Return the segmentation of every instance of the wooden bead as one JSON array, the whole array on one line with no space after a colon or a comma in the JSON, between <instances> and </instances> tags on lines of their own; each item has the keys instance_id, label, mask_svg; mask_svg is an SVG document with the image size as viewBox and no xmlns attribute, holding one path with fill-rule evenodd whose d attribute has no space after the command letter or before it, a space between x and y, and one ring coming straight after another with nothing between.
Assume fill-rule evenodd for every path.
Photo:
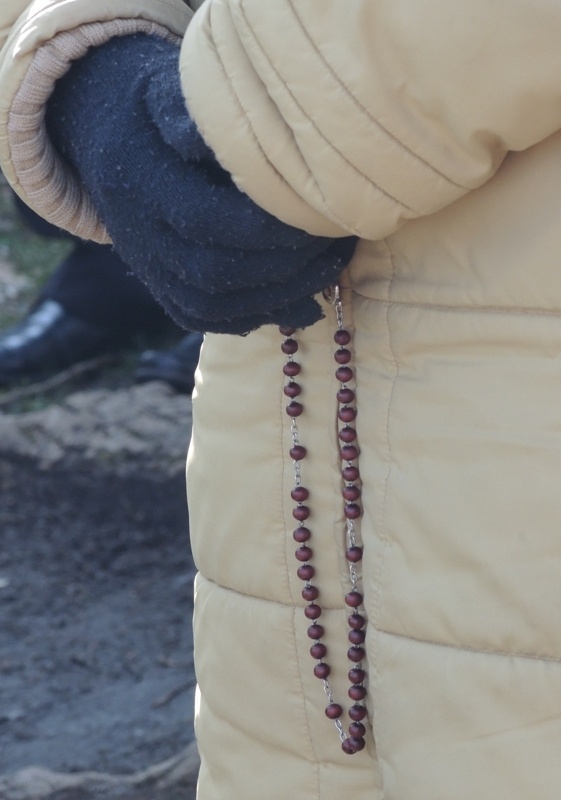
<instances>
[{"instance_id":1,"label":"wooden bead","mask_svg":"<svg viewBox=\"0 0 561 800\"><path fill-rule=\"evenodd\" d=\"M310 514L310 510L308 506L303 505L299 505L292 509L292 514L295 519L299 521L304 521L309 518Z\"/></svg>"},{"instance_id":2,"label":"wooden bead","mask_svg":"<svg viewBox=\"0 0 561 800\"><path fill-rule=\"evenodd\" d=\"M343 712L342 707L337 703L331 703L325 708L325 713L328 718L333 720L338 718L342 716Z\"/></svg>"},{"instance_id":3,"label":"wooden bead","mask_svg":"<svg viewBox=\"0 0 561 800\"><path fill-rule=\"evenodd\" d=\"M350 501L354 501L358 499L361 495L361 490L358 486L354 485L348 485L343 488L342 494L345 500Z\"/></svg>"},{"instance_id":4,"label":"wooden bead","mask_svg":"<svg viewBox=\"0 0 561 800\"><path fill-rule=\"evenodd\" d=\"M363 552L362 547L354 546L347 549L346 553L346 557L349 562L353 563L357 563L361 561L363 556Z\"/></svg>"},{"instance_id":5,"label":"wooden bead","mask_svg":"<svg viewBox=\"0 0 561 800\"><path fill-rule=\"evenodd\" d=\"M360 645L364 643L365 639L365 634L364 630L356 630L352 629L348 635L348 640L354 645Z\"/></svg>"},{"instance_id":6,"label":"wooden bead","mask_svg":"<svg viewBox=\"0 0 561 800\"><path fill-rule=\"evenodd\" d=\"M286 407L286 413L291 417L295 418L300 416L303 412L303 405L297 401L293 400Z\"/></svg>"},{"instance_id":7,"label":"wooden bead","mask_svg":"<svg viewBox=\"0 0 561 800\"><path fill-rule=\"evenodd\" d=\"M308 546L304 545L295 551L295 556L298 561L305 562L309 560L313 556L313 551Z\"/></svg>"},{"instance_id":8,"label":"wooden bead","mask_svg":"<svg viewBox=\"0 0 561 800\"><path fill-rule=\"evenodd\" d=\"M361 647L357 646L353 646L347 651L347 655L350 661L354 663L358 663L362 661L365 657L365 650Z\"/></svg>"},{"instance_id":9,"label":"wooden bead","mask_svg":"<svg viewBox=\"0 0 561 800\"><path fill-rule=\"evenodd\" d=\"M366 624L366 619L362 615L357 613L353 613L353 614L349 616L348 621L349 627L353 628L358 630L363 628Z\"/></svg>"},{"instance_id":10,"label":"wooden bead","mask_svg":"<svg viewBox=\"0 0 561 800\"><path fill-rule=\"evenodd\" d=\"M360 721L364 719L367 715L367 711L365 707L358 704L354 704L349 710L349 716L352 720L356 721Z\"/></svg>"},{"instance_id":11,"label":"wooden bead","mask_svg":"<svg viewBox=\"0 0 561 800\"><path fill-rule=\"evenodd\" d=\"M345 481L352 482L358 480L360 476L358 467L349 465L343 468L342 472L342 476Z\"/></svg>"},{"instance_id":12,"label":"wooden bead","mask_svg":"<svg viewBox=\"0 0 561 800\"><path fill-rule=\"evenodd\" d=\"M341 366L336 370L335 374L337 378L341 383L346 383L353 379L354 373L351 367L345 366Z\"/></svg>"},{"instance_id":13,"label":"wooden bead","mask_svg":"<svg viewBox=\"0 0 561 800\"><path fill-rule=\"evenodd\" d=\"M327 653L327 648L323 643L317 642L310 647L310 653L314 659L320 660L324 658Z\"/></svg>"},{"instance_id":14,"label":"wooden bead","mask_svg":"<svg viewBox=\"0 0 561 800\"><path fill-rule=\"evenodd\" d=\"M281 348L282 352L288 355L294 354L298 349L298 342L292 338L288 338L281 344Z\"/></svg>"},{"instance_id":15,"label":"wooden bead","mask_svg":"<svg viewBox=\"0 0 561 800\"><path fill-rule=\"evenodd\" d=\"M346 443L352 442L356 440L357 436L356 430L351 426L347 425L340 429L338 435L340 440Z\"/></svg>"},{"instance_id":16,"label":"wooden bead","mask_svg":"<svg viewBox=\"0 0 561 800\"><path fill-rule=\"evenodd\" d=\"M342 460L347 461L351 461L355 460L358 456L359 452L357 447L350 444L346 444L341 447L340 455Z\"/></svg>"},{"instance_id":17,"label":"wooden bead","mask_svg":"<svg viewBox=\"0 0 561 800\"><path fill-rule=\"evenodd\" d=\"M304 581L308 581L312 579L315 573L315 569L312 565L308 564L304 564L297 569L297 574L300 579Z\"/></svg>"},{"instance_id":18,"label":"wooden bead","mask_svg":"<svg viewBox=\"0 0 561 800\"><path fill-rule=\"evenodd\" d=\"M348 503L345 507L344 512L346 519L356 519L360 517L362 513L361 507L354 503Z\"/></svg>"},{"instance_id":19,"label":"wooden bead","mask_svg":"<svg viewBox=\"0 0 561 800\"><path fill-rule=\"evenodd\" d=\"M336 363L343 365L348 364L351 359L351 353L348 349L344 348L340 348L335 352L334 357Z\"/></svg>"},{"instance_id":20,"label":"wooden bead","mask_svg":"<svg viewBox=\"0 0 561 800\"><path fill-rule=\"evenodd\" d=\"M349 688L348 692L348 696L355 702L363 700L367 696L367 691L365 687L358 685L354 685Z\"/></svg>"},{"instance_id":21,"label":"wooden bead","mask_svg":"<svg viewBox=\"0 0 561 800\"><path fill-rule=\"evenodd\" d=\"M294 445L289 452L292 459L296 461L300 461L306 457L307 451L305 447L301 445Z\"/></svg>"},{"instance_id":22,"label":"wooden bead","mask_svg":"<svg viewBox=\"0 0 561 800\"><path fill-rule=\"evenodd\" d=\"M343 422L348 423L354 421L357 415L357 412L355 408L348 406L344 406L338 410L338 418Z\"/></svg>"},{"instance_id":23,"label":"wooden bead","mask_svg":"<svg viewBox=\"0 0 561 800\"><path fill-rule=\"evenodd\" d=\"M354 748L350 737L344 739L341 745L342 750L345 754L352 755L358 752Z\"/></svg>"},{"instance_id":24,"label":"wooden bead","mask_svg":"<svg viewBox=\"0 0 561 800\"><path fill-rule=\"evenodd\" d=\"M311 602L319 597L319 589L311 584L304 587L301 594L304 600Z\"/></svg>"},{"instance_id":25,"label":"wooden bead","mask_svg":"<svg viewBox=\"0 0 561 800\"><path fill-rule=\"evenodd\" d=\"M334 335L334 339L335 343L341 346L349 344L351 340L351 334L347 330L343 329L339 329Z\"/></svg>"},{"instance_id":26,"label":"wooden bead","mask_svg":"<svg viewBox=\"0 0 561 800\"><path fill-rule=\"evenodd\" d=\"M301 526L295 529L293 533L293 537L296 542L301 543L308 541L311 537L311 532L307 527Z\"/></svg>"},{"instance_id":27,"label":"wooden bead","mask_svg":"<svg viewBox=\"0 0 561 800\"><path fill-rule=\"evenodd\" d=\"M350 737L350 743L355 752L361 751L365 746L365 741L361 736L360 738L356 737Z\"/></svg>"},{"instance_id":28,"label":"wooden bead","mask_svg":"<svg viewBox=\"0 0 561 800\"><path fill-rule=\"evenodd\" d=\"M296 328L290 326L284 325L280 325L279 328L280 333L284 336L291 336L296 332Z\"/></svg>"},{"instance_id":29,"label":"wooden bead","mask_svg":"<svg viewBox=\"0 0 561 800\"><path fill-rule=\"evenodd\" d=\"M352 722L349 726L349 736L358 738L363 737L366 732L366 728L362 723L358 722Z\"/></svg>"},{"instance_id":30,"label":"wooden bead","mask_svg":"<svg viewBox=\"0 0 561 800\"><path fill-rule=\"evenodd\" d=\"M314 603L310 603L304 610L304 614L308 619L315 620L321 616L322 610L320 606ZM321 637L313 637L316 638L322 638Z\"/></svg>"},{"instance_id":31,"label":"wooden bead","mask_svg":"<svg viewBox=\"0 0 561 800\"><path fill-rule=\"evenodd\" d=\"M294 501L298 502L302 502L308 499L309 495L309 490L302 486L295 486L291 491L291 497Z\"/></svg>"},{"instance_id":32,"label":"wooden bead","mask_svg":"<svg viewBox=\"0 0 561 800\"><path fill-rule=\"evenodd\" d=\"M324 680L330 675L331 669L329 665L324 662L320 662L322 663L316 665L313 670L315 677Z\"/></svg>"},{"instance_id":33,"label":"wooden bead","mask_svg":"<svg viewBox=\"0 0 561 800\"><path fill-rule=\"evenodd\" d=\"M292 381L284 386L283 389L284 394L288 397L293 398L297 397L302 391L302 387L296 382Z\"/></svg>"},{"instance_id":34,"label":"wooden bead","mask_svg":"<svg viewBox=\"0 0 561 800\"><path fill-rule=\"evenodd\" d=\"M288 377L294 377L300 373L301 367L299 363L294 361L288 361L283 366L283 373Z\"/></svg>"},{"instance_id":35,"label":"wooden bead","mask_svg":"<svg viewBox=\"0 0 561 800\"><path fill-rule=\"evenodd\" d=\"M346 404L352 403L355 399L355 392L351 389L347 387L342 387L337 393L337 399L339 403Z\"/></svg>"},{"instance_id":36,"label":"wooden bead","mask_svg":"<svg viewBox=\"0 0 561 800\"><path fill-rule=\"evenodd\" d=\"M355 608L359 607L363 601L363 597L361 593L355 590L349 592L345 597L345 603L349 606ZM304 549L303 547L299 549Z\"/></svg>"},{"instance_id":37,"label":"wooden bead","mask_svg":"<svg viewBox=\"0 0 561 800\"><path fill-rule=\"evenodd\" d=\"M352 684L359 684L363 682L366 677L366 672L362 669L357 667L353 667L349 670L348 677Z\"/></svg>"},{"instance_id":38,"label":"wooden bead","mask_svg":"<svg viewBox=\"0 0 561 800\"><path fill-rule=\"evenodd\" d=\"M324 630L323 626L315 623L307 628L307 633L308 637L312 639L317 640L322 638L324 634Z\"/></svg>"}]
</instances>

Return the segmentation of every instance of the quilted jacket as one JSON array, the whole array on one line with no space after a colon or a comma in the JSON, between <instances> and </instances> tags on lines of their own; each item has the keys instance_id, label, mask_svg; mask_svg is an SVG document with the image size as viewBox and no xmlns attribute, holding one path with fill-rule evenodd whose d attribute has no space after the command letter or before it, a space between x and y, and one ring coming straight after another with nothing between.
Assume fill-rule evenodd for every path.
<instances>
[{"instance_id":1,"label":"quilted jacket","mask_svg":"<svg viewBox=\"0 0 561 800\"><path fill-rule=\"evenodd\" d=\"M365 599L369 718L366 749L349 757L342 752L310 654L293 542L291 420L284 410L282 336L265 327L245 337L207 336L199 368L187 478L193 551L196 559L195 653L198 682L197 735L202 758L200 800L340 800L558 800L561 793L561 503L561 3L550 0L321 0L207 0L190 21L182 42L181 69L186 102L207 142L244 191L283 221L329 237L356 234L362 239L342 281L344 323L353 334L363 515L357 526L365 549L359 575ZM335 309L324 299L325 320L297 334L304 412L298 419L299 438L309 451L302 463L302 481L309 489L316 571L334 698L347 706L346 610L343 598L349 587L345 558L333 335L337 325ZM46 0L34 3L10 35L0 69L0 157L13 187L46 216L56 205L48 172L43 186L30 182L18 146L13 109L35 53L59 31L96 20L145 18L182 35L190 17L182 3L171 0ZM92 229L103 235L103 223L88 209Z\"/></svg>"}]
</instances>

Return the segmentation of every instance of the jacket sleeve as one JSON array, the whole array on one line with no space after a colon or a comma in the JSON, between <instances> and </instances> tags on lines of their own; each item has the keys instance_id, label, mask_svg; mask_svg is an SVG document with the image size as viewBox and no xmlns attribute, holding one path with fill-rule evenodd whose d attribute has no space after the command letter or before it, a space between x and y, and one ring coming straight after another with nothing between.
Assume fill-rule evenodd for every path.
<instances>
[{"instance_id":1,"label":"jacket sleeve","mask_svg":"<svg viewBox=\"0 0 561 800\"><path fill-rule=\"evenodd\" d=\"M317 234L340 235L341 230L370 239L384 238L409 218L430 214L484 183L497 171L507 151L526 149L561 128L561 4L541 0L347 0L208 0L189 27L182 47L182 83L189 108L204 137L235 181L260 205L287 222Z\"/></svg>"}]
</instances>

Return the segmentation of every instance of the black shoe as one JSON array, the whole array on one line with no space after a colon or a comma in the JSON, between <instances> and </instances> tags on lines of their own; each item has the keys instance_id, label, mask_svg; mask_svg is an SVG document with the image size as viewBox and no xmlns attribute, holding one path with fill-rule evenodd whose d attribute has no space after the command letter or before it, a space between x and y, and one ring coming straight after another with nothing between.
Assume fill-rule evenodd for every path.
<instances>
[{"instance_id":1,"label":"black shoe","mask_svg":"<svg viewBox=\"0 0 561 800\"><path fill-rule=\"evenodd\" d=\"M194 373L198 363L200 349L203 339L203 334L192 332L183 337L177 345L165 351L148 350L141 354L133 377L137 383L142 383L159 380L169 384L178 392L184 394L190 394L194 387Z\"/></svg>"},{"instance_id":2,"label":"black shoe","mask_svg":"<svg viewBox=\"0 0 561 800\"><path fill-rule=\"evenodd\" d=\"M52 300L44 300L20 323L6 331L0 338L0 385L9 385L28 380L33 380L53 374L77 363L118 349L114 335L67 313L62 305Z\"/></svg>"}]
</instances>

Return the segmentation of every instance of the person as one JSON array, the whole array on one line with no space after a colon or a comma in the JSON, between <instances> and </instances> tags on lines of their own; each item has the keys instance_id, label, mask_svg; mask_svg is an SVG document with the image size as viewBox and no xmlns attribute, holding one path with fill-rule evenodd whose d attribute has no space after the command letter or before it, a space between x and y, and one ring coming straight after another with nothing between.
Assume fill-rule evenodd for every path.
<instances>
[{"instance_id":1,"label":"person","mask_svg":"<svg viewBox=\"0 0 561 800\"><path fill-rule=\"evenodd\" d=\"M0 333L0 386L9 387L25 381L42 379L81 362L106 354L120 352L143 340L163 343L165 338L177 340L165 350L150 349L141 353L133 373L136 382L162 380L181 393L191 393L202 337L198 332L186 333L173 322L143 284L131 274L130 269L110 246L81 240L46 222L14 195L14 204L18 215L33 232L45 238L68 238L72 243L71 250L48 279L22 320Z\"/></svg>"},{"instance_id":2,"label":"person","mask_svg":"<svg viewBox=\"0 0 561 800\"><path fill-rule=\"evenodd\" d=\"M34 3L15 26L1 64L0 158L12 186L44 217L94 241L109 241L179 321L207 332L198 372L187 480L193 553L198 567L194 623L201 800L309 799L414 800L495 798L555 800L561 790L556 743L561 733L561 649L557 610L561 604L561 514L558 503L561 281L558 206L561 136L561 5L543 2L404 0L323 0L206 0L193 17L183 3L55 1Z\"/></svg>"}]
</instances>

